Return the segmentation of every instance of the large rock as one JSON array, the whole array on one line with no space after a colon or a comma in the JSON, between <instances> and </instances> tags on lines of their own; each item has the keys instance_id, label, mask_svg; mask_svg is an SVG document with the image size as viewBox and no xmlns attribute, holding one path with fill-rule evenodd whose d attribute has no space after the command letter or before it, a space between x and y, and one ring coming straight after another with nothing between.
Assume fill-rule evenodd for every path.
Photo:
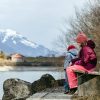
<instances>
[{"instance_id":1,"label":"large rock","mask_svg":"<svg viewBox=\"0 0 100 100\"><path fill-rule=\"evenodd\" d=\"M64 86L65 79L60 79L56 80L58 84L58 86Z\"/></svg>"},{"instance_id":2,"label":"large rock","mask_svg":"<svg viewBox=\"0 0 100 100\"><path fill-rule=\"evenodd\" d=\"M32 84L28 82L18 79L7 79L4 83L3 85L4 93L2 100L26 100L26 98L27 98L33 94L40 91L44 90L48 88L53 88L58 86L62 86L63 84L63 79L59 80L55 80L52 75L48 74L44 74L40 79L32 83Z\"/></svg>"},{"instance_id":3,"label":"large rock","mask_svg":"<svg viewBox=\"0 0 100 100\"><path fill-rule=\"evenodd\" d=\"M82 84L81 83L78 87L78 96L74 96L73 95L72 100L100 100L100 75L96 76L90 75L90 77L87 73L86 75L83 76L85 77L80 76L83 78L79 78L81 79L77 82L82 83ZM85 82L83 83L81 82Z\"/></svg>"},{"instance_id":4,"label":"large rock","mask_svg":"<svg viewBox=\"0 0 100 100\"><path fill-rule=\"evenodd\" d=\"M99 75L95 77L96 76L90 75L92 76L87 75L89 76L82 77L79 81L81 81L79 82L84 81L84 83L78 86L78 95L81 96L85 96L96 95L100 95L100 76ZM86 81L88 78L92 78L90 80ZM94 78L93 79L93 77L94 77Z\"/></svg>"},{"instance_id":5,"label":"large rock","mask_svg":"<svg viewBox=\"0 0 100 100\"><path fill-rule=\"evenodd\" d=\"M57 81L53 78L54 77L49 74L46 74L44 75L38 80L32 83L32 93L37 93L35 92L41 91L47 88L50 88L58 86L58 85Z\"/></svg>"},{"instance_id":6,"label":"large rock","mask_svg":"<svg viewBox=\"0 0 100 100\"><path fill-rule=\"evenodd\" d=\"M31 83L23 81L24 80L16 79L8 79L4 82L3 86L4 94L2 100L24 100L29 96L31 95Z\"/></svg>"},{"instance_id":7,"label":"large rock","mask_svg":"<svg viewBox=\"0 0 100 100\"><path fill-rule=\"evenodd\" d=\"M75 95L70 99L73 100L100 100L100 95L95 95L83 96L79 96Z\"/></svg>"}]
</instances>

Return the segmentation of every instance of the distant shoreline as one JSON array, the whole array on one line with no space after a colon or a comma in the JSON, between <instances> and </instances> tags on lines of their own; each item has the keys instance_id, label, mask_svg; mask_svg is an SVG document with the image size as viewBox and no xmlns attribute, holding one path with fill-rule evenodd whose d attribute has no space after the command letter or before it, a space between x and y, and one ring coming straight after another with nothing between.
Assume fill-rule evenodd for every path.
<instances>
[{"instance_id":1,"label":"distant shoreline","mask_svg":"<svg viewBox=\"0 0 100 100\"><path fill-rule=\"evenodd\" d=\"M62 67L64 62L64 57L26 57L26 60L22 62L15 62L11 60L4 59L0 60L0 66L31 66L29 67L38 66L47 66L48 67L49 66Z\"/></svg>"}]
</instances>

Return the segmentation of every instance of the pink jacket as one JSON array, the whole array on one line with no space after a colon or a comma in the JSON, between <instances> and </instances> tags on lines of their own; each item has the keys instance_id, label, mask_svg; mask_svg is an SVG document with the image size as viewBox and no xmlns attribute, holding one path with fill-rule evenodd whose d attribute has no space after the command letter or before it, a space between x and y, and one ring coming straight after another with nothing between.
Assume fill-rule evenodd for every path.
<instances>
[{"instance_id":1,"label":"pink jacket","mask_svg":"<svg viewBox=\"0 0 100 100\"><path fill-rule=\"evenodd\" d=\"M97 59L96 55L94 51L91 47L87 46L83 46L81 50L80 51L79 56L79 60L75 62L76 65L80 65L84 66L87 70L94 69L95 68L97 63Z\"/></svg>"}]
</instances>

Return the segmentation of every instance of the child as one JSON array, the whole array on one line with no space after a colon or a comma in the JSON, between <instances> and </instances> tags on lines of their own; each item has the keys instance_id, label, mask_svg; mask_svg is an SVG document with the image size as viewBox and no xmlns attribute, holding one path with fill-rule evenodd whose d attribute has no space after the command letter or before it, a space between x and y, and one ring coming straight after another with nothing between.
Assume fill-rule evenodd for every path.
<instances>
[{"instance_id":1,"label":"child","mask_svg":"<svg viewBox=\"0 0 100 100\"><path fill-rule=\"evenodd\" d=\"M67 76L66 72L66 68L71 65L71 63L72 59L76 58L78 53L77 54L77 50L75 46L73 45L69 45L67 49L67 51L64 62L64 66L65 76L64 89L65 87L65 94L69 93L69 88Z\"/></svg>"}]
</instances>

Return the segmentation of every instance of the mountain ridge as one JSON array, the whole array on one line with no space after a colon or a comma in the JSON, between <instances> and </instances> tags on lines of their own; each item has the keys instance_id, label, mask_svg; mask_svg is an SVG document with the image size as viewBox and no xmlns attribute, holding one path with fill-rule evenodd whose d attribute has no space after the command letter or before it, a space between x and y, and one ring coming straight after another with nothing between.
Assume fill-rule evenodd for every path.
<instances>
[{"instance_id":1,"label":"mountain ridge","mask_svg":"<svg viewBox=\"0 0 100 100\"><path fill-rule=\"evenodd\" d=\"M39 45L34 42L30 41L25 37L15 31L10 29L5 29L7 30L0 29L0 50L1 50L7 53L7 54L18 53L19 53L25 56L29 56L33 57L40 56L50 56L55 55L58 53L52 50L49 50L49 49L42 45Z\"/></svg>"}]
</instances>

